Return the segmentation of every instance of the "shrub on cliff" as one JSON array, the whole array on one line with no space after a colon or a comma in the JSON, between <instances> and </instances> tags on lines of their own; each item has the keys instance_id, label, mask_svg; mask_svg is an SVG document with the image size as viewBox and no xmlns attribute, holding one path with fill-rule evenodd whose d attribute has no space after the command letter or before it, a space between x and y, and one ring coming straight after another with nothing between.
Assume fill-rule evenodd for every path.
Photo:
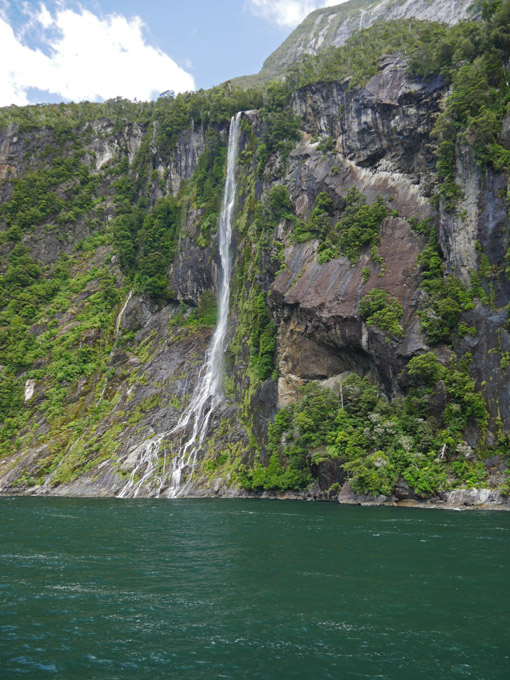
<instances>
[{"instance_id":1,"label":"shrub on cliff","mask_svg":"<svg viewBox=\"0 0 510 680\"><path fill-rule=\"evenodd\" d=\"M373 289L360 301L359 308L359 313L369 326L373 326L392 335L397 338L403 337L404 331L400 323L403 312L401 305L396 298L392 298L384 289Z\"/></svg>"},{"instance_id":2,"label":"shrub on cliff","mask_svg":"<svg viewBox=\"0 0 510 680\"><path fill-rule=\"evenodd\" d=\"M482 484L487 474L478 460L466 459L462 433L468 423L477 423L483 429L486 417L483 403L473 391L474 387L467 362L455 362L449 367L442 367L431 352L411 359L409 372L413 385L407 398L388 402L379 390L367 380L352 374L332 392L317 383L309 383L302 389L301 398L298 402L279 411L269 429L268 440L269 463L267 467L258 462L253 471L244 471L241 482L247 489L273 489L304 488L312 480L315 467L325 460L333 461L346 472L354 492L373 495L391 495L399 478L405 479L418 497L425 498L451 486ZM428 417L429 398L434 390L436 378L444 378L446 401L443 422ZM426 397L421 409L415 409L422 394Z\"/></svg>"}]
</instances>

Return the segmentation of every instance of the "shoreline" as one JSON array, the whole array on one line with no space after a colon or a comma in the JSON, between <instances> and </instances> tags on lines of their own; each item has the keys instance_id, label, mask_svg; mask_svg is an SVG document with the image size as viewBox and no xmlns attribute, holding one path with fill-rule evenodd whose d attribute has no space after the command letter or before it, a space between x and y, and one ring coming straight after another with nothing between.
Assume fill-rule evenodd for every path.
<instances>
[{"instance_id":1,"label":"shoreline","mask_svg":"<svg viewBox=\"0 0 510 680\"><path fill-rule=\"evenodd\" d=\"M268 491L250 492L232 487L217 489L205 489L200 487L182 496L171 497L164 494L146 494L131 498L120 498L115 494L104 493L104 490L98 490L94 494L90 488L82 493L63 488L57 493L22 493L0 491L0 498L30 497L35 498L96 498L126 500L182 500L219 499L217 500L240 499L283 501L295 501L325 503L335 503L339 505L365 507L385 507L461 511L510 511L510 498L505 498L497 491L490 489L461 489L445 494L448 498L435 497L428 500L413 499L411 498L403 499L357 495L345 489L333 497L326 492L285 492L277 493Z\"/></svg>"}]
</instances>

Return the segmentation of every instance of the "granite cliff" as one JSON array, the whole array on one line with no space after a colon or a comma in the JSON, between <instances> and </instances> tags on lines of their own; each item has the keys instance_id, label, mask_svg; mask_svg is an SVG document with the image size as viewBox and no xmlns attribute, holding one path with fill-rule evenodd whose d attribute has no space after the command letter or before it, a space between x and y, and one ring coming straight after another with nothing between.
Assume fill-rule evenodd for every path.
<instances>
[{"instance_id":1,"label":"granite cliff","mask_svg":"<svg viewBox=\"0 0 510 680\"><path fill-rule=\"evenodd\" d=\"M234 82L245 85L268 81L280 76L285 69L305 55L315 55L328 48L341 46L356 32L368 28L377 22L395 20L417 20L434 21L452 25L465 20L472 20L479 17L480 9L479 3L467 0L350 0L339 5L324 8L312 12L266 60L260 72L256 75L238 78Z\"/></svg>"},{"instance_id":2,"label":"granite cliff","mask_svg":"<svg viewBox=\"0 0 510 680\"><path fill-rule=\"evenodd\" d=\"M481 157L471 117L451 143L445 132L458 84L438 68L421 75L414 53L384 49L366 77L295 82L249 91L226 88L140 106L122 102L4 111L0 142L0 198L2 202L2 448L0 486L2 493L114 495L136 488L136 495L175 495L167 474L185 433L172 434L198 381L214 325L214 300L219 274L217 221L223 183L229 116L242 109L233 244L233 270L225 365L224 397L214 414L197 464L184 470L189 494L281 493L327 499L433 499L467 504L504 503L510 435L510 391L508 167L510 116L503 94L497 129L489 141L504 161ZM440 2L459 19L470 3ZM375 3L370 17L396 4L405 12L409 3ZM444 143L453 145L441 175ZM157 451L146 445L158 438Z\"/></svg>"}]
</instances>

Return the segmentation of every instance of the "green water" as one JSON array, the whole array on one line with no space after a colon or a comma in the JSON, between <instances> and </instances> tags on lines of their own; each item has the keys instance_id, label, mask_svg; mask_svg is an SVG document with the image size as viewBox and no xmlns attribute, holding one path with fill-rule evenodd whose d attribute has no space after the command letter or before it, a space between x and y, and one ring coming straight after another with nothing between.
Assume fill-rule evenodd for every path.
<instances>
[{"instance_id":1,"label":"green water","mask_svg":"<svg viewBox=\"0 0 510 680\"><path fill-rule=\"evenodd\" d=\"M510 677L509 593L510 513L457 512L405 509L344 507L332 504L243 500L140 500L29 498L0 498L0 677L91 679L137 678L242 679L330 678L345 680L364 678L402 680L471 678L481 680Z\"/></svg>"}]
</instances>

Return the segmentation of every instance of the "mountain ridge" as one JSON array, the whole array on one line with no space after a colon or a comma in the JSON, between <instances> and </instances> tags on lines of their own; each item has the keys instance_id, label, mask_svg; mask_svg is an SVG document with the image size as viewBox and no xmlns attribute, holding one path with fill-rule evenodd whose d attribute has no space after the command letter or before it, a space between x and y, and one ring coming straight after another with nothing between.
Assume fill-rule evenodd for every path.
<instances>
[{"instance_id":1,"label":"mountain ridge","mask_svg":"<svg viewBox=\"0 0 510 680\"><path fill-rule=\"evenodd\" d=\"M452 25L466 19L473 19L479 16L480 3L472 0L349 0L348 2L335 6L318 9L310 13L277 49L267 58L258 74L232 79L233 84L244 87L248 87L265 82L281 76L288 67L306 55L316 55L320 50L343 45L353 33L368 28L377 22L399 19L417 19L439 22Z\"/></svg>"}]
</instances>

